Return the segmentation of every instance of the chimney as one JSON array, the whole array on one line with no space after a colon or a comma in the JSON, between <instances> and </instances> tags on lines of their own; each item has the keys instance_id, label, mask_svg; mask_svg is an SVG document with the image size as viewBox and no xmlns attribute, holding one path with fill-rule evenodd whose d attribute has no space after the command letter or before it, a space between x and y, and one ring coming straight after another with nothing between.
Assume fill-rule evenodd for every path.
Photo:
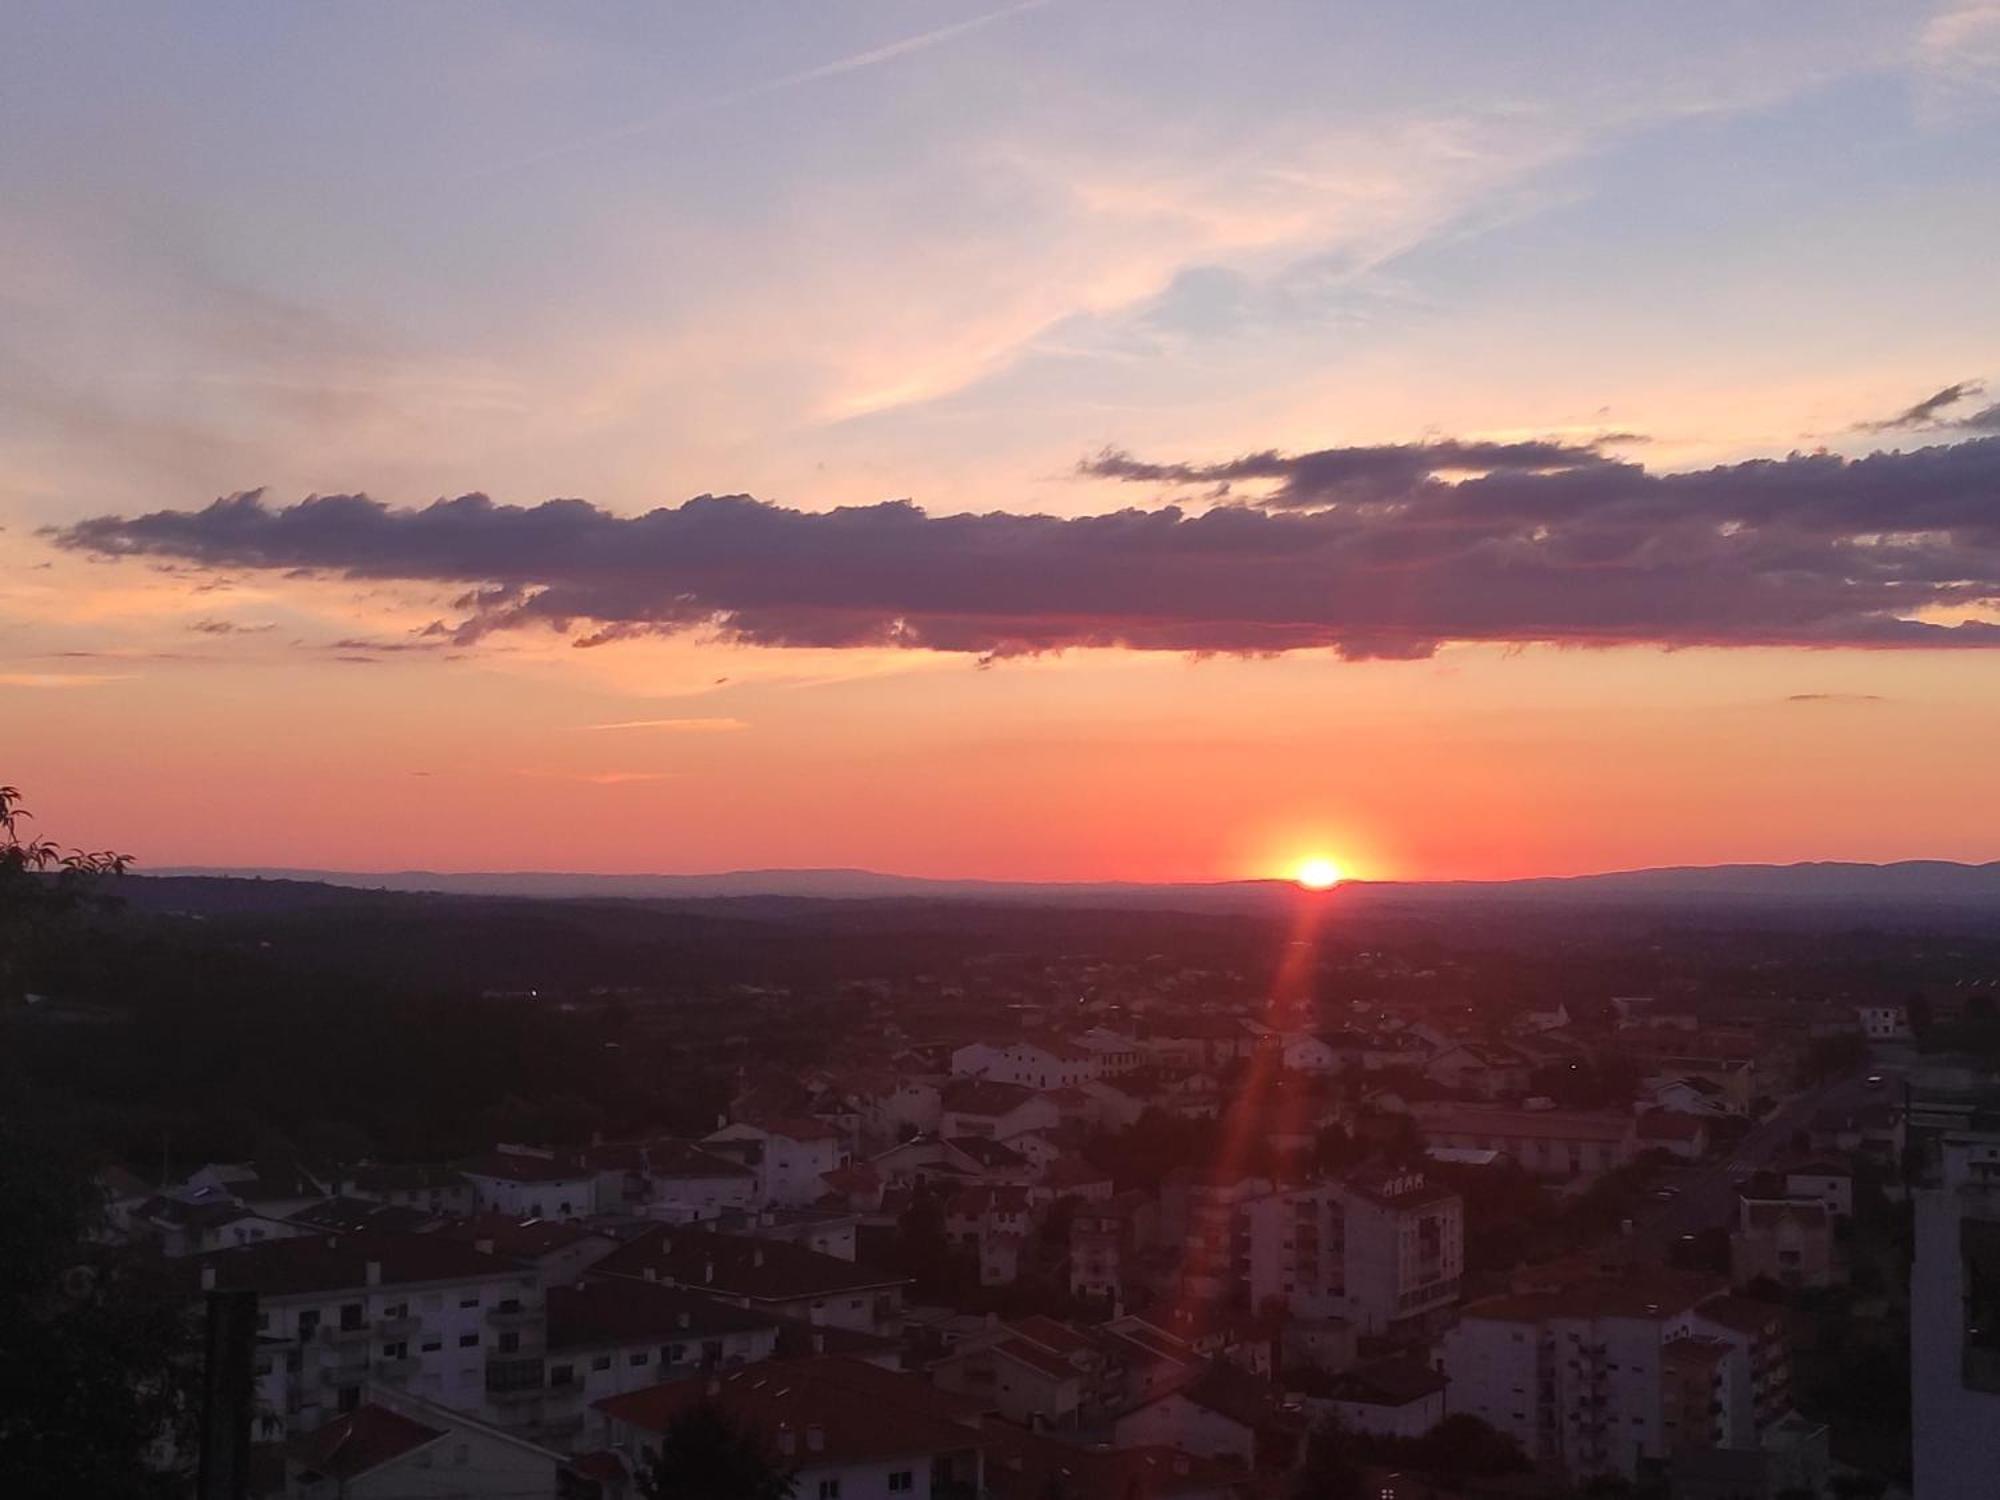
<instances>
[{"instance_id":1,"label":"chimney","mask_svg":"<svg viewBox=\"0 0 2000 1500\"><path fill-rule=\"evenodd\" d=\"M382 1278L382 1263L376 1260L371 1260L366 1263L366 1284L370 1286L380 1286Z\"/></svg>"},{"instance_id":2,"label":"chimney","mask_svg":"<svg viewBox=\"0 0 2000 1500\"><path fill-rule=\"evenodd\" d=\"M1174 1474L1183 1476L1189 1473L1189 1464L1187 1455L1177 1449L1173 1461Z\"/></svg>"},{"instance_id":3,"label":"chimney","mask_svg":"<svg viewBox=\"0 0 2000 1500\"><path fill-rule=\"evenodd\" d=\"M791 1457L796 1451L796 1434L789 1425L781 1425L776 1435L776 1446L781 1456Z\"/></svg>"},{"instance_id":4,"label":"chimney","mask_svg":"<svg viewBox=\"0 0 2000 1500\"><path fill-rule=\"evenodd\" d=\"M753 1267L760 1268L764 1265L764 1250L760 1247L753 1249Z\"/></svg>"},{"instance_id":5,"label":"chimney","mask_svg":"<svg viewBox=\"0 0 2000 1500\"><path fill-rule=\"evenodd\" d=\"M812 1346L814 1354L823 1354L825 1350L825 1339L823 1331L815 1329L812 1335Z\"/></svg>"},{"instance_id":6,"label":"chimney","mask_svg":"<svg viewBox=\"0 0 2000 1500\"><path fill-rule=\"evenodd\" d=\"M720 1396L722 1388L721 1378L712 1375L707 1381L706 1394L712 1398Z\"/></svg>"},{"instance_id":7,"label":"chimney","mask_svg":"<svg viewBox=\"0 0 2000 1500\"><path fill-rule=\"evenodd\" d=\"M481 1238L474 1241L475 1250L482 1254L494 1254L495 1242L492 1238Z\"/></svg>"},{"instance_id":8,"label":"chimney","mask_svg":"<svg viewBox=\"0 0 2000 1500\"><path fill-rule=\"evenodd\" d=\"M685 1329L689 1327L691 1322L690 1315L685 1311L678 1313L677 1323L680 1328Z\"/></svg>"},{"instance_id":9,"label":"chimney","mask_svg":"<svg viewBox=\"0 0 2000 1500\"><path fill-rule=\"evenodd\" d=\"M649 1282L653 1282L657 1281L657 1271L655 1266L648 1264L642 1268L643 1278Z\"/></svg>"},{"instance_id":10,"label":"chimney","mask_svg":"<svg viewBox=\"0 0 2000 1500\"><path fill-rule=\"evenodd\" d=\"M806 1431L807 1448L814 1453L821 1452L825 1449L825 1433L823 1427L817 1423L808 1424Z\"/></svg>"},{"instance_id":11,"label":"chimney","mask_svg":"<svg viewBox=\"0 0 2000 1500\"><path fill-rule=\"evenodd\" d=\"M211 1264L201 1266L200 1273L200 1286L203 1291L210 1291L215 1289L217 1282L216 1268Z\"/></svg>"},{"instance_id":12,"label":"chimney","mask_svg":"<svg viewBox=\"0 0 2000 1500\"><path fill-rule=\"evenodd\" d=\"M704 1261L704 1284L712 1284L714 1279L715 1266L712 1260Z\"/></svg>"}]
</instances>

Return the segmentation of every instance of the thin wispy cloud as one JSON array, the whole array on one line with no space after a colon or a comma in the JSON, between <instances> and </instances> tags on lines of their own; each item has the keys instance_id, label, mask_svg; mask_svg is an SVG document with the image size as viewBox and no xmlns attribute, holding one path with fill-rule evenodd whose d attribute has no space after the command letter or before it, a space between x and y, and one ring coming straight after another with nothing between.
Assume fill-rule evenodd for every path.
<instances>
[{"instance_id":1,"label":"thin wispy cloud","mask_svg":"<svg viewBox=\"0 0 2000 1500\"><path fill-rule=\"evenodd\" d=\"M1856 423L1852 430L1859 432L1881 433L1903 430L1924 430L1954 425L1954 419L1945 415L1952 408L1983 393L1986 387L1980 380L1962 380L1945 386L1889 417Z\"/></svg>"},{"instance_id":2,"label":"thin wispy cloud","mask_svg":"<svg viewBox=\"0 0 2000 1500\"><path fill-rule=\"evenodd\" d=\"M749 728L746 721L729 717L690 717L635 720L593 724L580 727L590 731L609 731L642 730L686 734L703 734L733 732Z\"/></svg>"},{"instance_id":3,"label":"thin wispy cloud","mask_svg":"<svg viewBox=\"0 0 2000 1500\"><path fill-rule=\"evenodd\" d=\"M130 674L21 673L0 673L0 686L36 689L65 689L93 687L132 679Z\"/></svg>"},{"instance_id":4,"label":"thin wispy cloud","mask_svg":"<svg viewBox=\"0 0 2000 1500\"><path fill-rule=\"evenodd\" d=\"M553 146L493 167L478 176L491 176L524 169L629 140L710 111L766 97L816 82L849 74L923 52L993 24L1048 5L1052 0L1022 0L1015 4L752 85L716 95Z\"/></svg>"},{"instance_id":5,"label":"thin wispy cloud","mask_svg":"<svg viewBox=\"0 0 2000 1500\"><path fill-rule=\"evenodd\" d=\"M514 773L524 777L559 780L602 786L613 786L654 782L672 779L676 773L668 771L626 771L576 772L536 769L523 769Z\"/></svg>"}]
</instances>

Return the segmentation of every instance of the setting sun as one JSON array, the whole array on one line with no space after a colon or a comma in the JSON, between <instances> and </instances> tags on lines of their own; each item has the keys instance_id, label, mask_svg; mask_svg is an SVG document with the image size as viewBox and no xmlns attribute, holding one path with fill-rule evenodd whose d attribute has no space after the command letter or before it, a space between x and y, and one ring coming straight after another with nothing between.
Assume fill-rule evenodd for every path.
<instances>
[{"instance_id":1,"label":"setting sun","mask_svg":"<svg viewBox=\"0 0 2000 1500\"><path fill-rule=\"evenodd\" d=\"M1310 857L1300 861L1295 872L1295 880L1301 887L1311 890L1327 890L1339 883L1342 878L1342 873L1338 865L1325 857Z\"/></svg>"}]
</instances>

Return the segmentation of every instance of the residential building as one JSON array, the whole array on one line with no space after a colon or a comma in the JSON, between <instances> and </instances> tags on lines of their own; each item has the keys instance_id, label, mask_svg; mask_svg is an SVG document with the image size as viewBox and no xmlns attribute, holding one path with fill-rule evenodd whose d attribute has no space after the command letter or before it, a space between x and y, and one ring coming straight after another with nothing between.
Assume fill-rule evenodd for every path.
<instances>
[{"instance_id":1,"label":"residential building","mask_svg":"<svg viewBox=\"0 0 2000 1500\"><path fill-rule=\"evenodd\" d=\"M622 1277L597 1277L573 1286L550 1287L546 1298L545 1401L539 1415L540 1430L555 1441L570 1441L583 1430L589 1405L602 1399L675 1379L693 1379L771 1359L781 1330L775 1319L687 1289Z\"/></svg>"},{"instance_id":2,"label":"residential building","mask_svg":"<svg viewBox=\"0 0 2000 1500\"><path fill-rule=\"evenodd\" d=\"M937 1389L924 1380L843 1356L764 1363L702 1380L673 1382L609 1398L595 1404L603 1420L605 1445L637 1454L656 1444L678 1414L703 1401L715 1403L734 1423L758 1433L775 1461L794 1471L794 1494L804 1500L924 1500L984 1491L982 1416L987 1403Z\"/></svg>"},{"instance_id":3,"label":"residential building","mask_svg":"<svg viewBox=\"0 0 2000 1500\"><path fill-rule=\"evenodd\" d=\"M1530 1093L1532 1066L1524 1055L1504 1044L1479 1042L1453 1043L1430 1058L1423 1068L1425 1077L1455 1090L1489 1100L1519 1099Z\"/></svg>"},{"instance_id":4,"label":"residential building","mask_svg":"<svg viewBox=\"0 0 2000 1500\"><path fill-rule=\"evenodd\" d=\"M1029 1428L1074 1428L1085 1397L1086 1373L1056 1352L1002 1328L994 1339L969 1341L930 1367L931 1378L940 1388L976 1399L1008 1420Z\"/></svg>"},{"instance_id":5,"label":"residential building","mask_svg":"<svg viewBox=\"0 0 2000 1500\"><path fill-rule=\"evenodd\" d=\"M1908 1041L1913 1035L1907 1008L1900 1004L1873 1004L1856 1007L1862 1034L1871 1041Z\"/></svg>"},{"instance_id":6,"label":"residential building","mask_svg":"<svg viewBox=\"0 0 2000 1500\"><path fill-rule=\"evenodd\" d=\"M439 1224L429 1233L470 1245L484 1253L496 1255L533 1270L538 1285L545 1287L571 1284L618 1246L616 1240L569 1219L518 1219L505 1214L487 1212Z\"/></svg>"},{"instance_id":7,"label":"residential building","mask_svg":"<svg viewBox=\"0 0 2000 1500\"><path fill-rule=\"evenodd\" d=\"M1628 1163L1637 1152L1637 1127L1632 1115L1554 1110L1514 1110L1420 1102L1410 1108L1426 1146L1496 1150L1505 1153L1525 1169L1540 1176L1566 1180L1595 1177Z\"/></svg>"},{"instance_id":8,"label":"residential building","mask_svg":"<svg viewBox=\"0 0 2000 1500\"><path fill-rule=\"evenodd\" d=\"M1022 1085L985 1079L958 1079L943 1087L941 1098L941 1134L947 1138L980 1136L1004 1142L1012 1136L1056 1127L1060 1120L1060 1111L1053 1102Z\"/></svg>"},{"instance_id":9,"label":"residential building","mask_svg":"<svg viewBox=\"0 0 2000 1500\"><path fill-rule=\"evenodd\" d=\"M292 1161L264 1161L243 1163L210 1163L188 1176L182 1195L196 1201L225 1195L268 1219L281 1220L310 1203L332 1194L331 1175L321 1176Z\"/></svg>"},{"instance_id":10,"label":"residential building","mask_svg":"<svg viewBox=\"0 0 2000 1500\"><path fill-rule=\"evenodd\" d=\"M663 1226L634 1238L596 1264L595 1273L678 1285L770 1317L876 1334L899 1332L906 1279L780 1241Z\"/></svg>"},{"instance_id":11,"label":"residential building","mask_svg":"<svg viewBox=\"0 0 2000 1500\"><path fill-rule=\"evenodd\" d=\"M1355 1367L1338 1375L1326 1402L1344 1430L1386 1437L1416 1438L1428 1432L1446 1416L1445 1395L1448 1382L1437 1370L1409 1356L1398 1356Z\"/></svg>"},{"instance_id":12,"label":"residential building","mask_svg":"<svg viewBox=\"0 0 2000 1500\"><path fill-rule=\"evenodd\" d=\"M530 1269L444 1237L363 1233L295 1238L227 1250L187 1261L188 1291L244 1288L259 1295L257 1389L265 1432L302 1433L358 1406L371 1386L392 1387L510 1427L521 1402L540 1390L543 1328L541 1291Z\"/></svg>"},{"instance_id":13,"label":"residential building","mask_svg":"<svg viewBox=\"0 0 2000 1500\"><path fill-rule=\"evenodd\" d=\"M1725 1294L1705 1299L1688 1314L1680 1328L1688 1336L1717 1341L1729 1347L1720 1395L1722 1444L1739 1449L1756 1447L1792 1413L1791 1360L1782 1307L1746 1297Z\"/></svg>"},{"instance_id":14,"label":"residential building","mask_svg":"<svg viewBox=\"0 0 2000 1500\"><path fill-rule=\"evenodd\" d=\"M580 1157L569 1153L517 1145L504 1145L460 1163L459 1170L472 1185L477 1209L519 1219L536 1218L565 1219L586 1217L599 1211L599 1173Z\"/></svg>"},{"instance_id":15,"label":"residential building","mask_svg":"<svg viewBox=\"0 0 2000 1500\"><path fill-rule=\"evenodd\" d=\"M364 1163L339 1174L337 1190L343 1196L409 1208L435 1215L468 1216L477 1208L476 1189L457 1167L444 1164L389 1165Z\"/></svg>"},{"instance_id":16,"label":"residential building","mask_svg":"<svg viewBox=\"0 0 2000 1500\"><path fill-rule=\"evenodd\" d=\"M1335 1246L1342 1260L1341 1290L1330 1311L1351 1321L1365 1335L1405 1330L1444 1311L1457 1301L1463 1266L1463 1203L1456 1191L1427 1181L1421 1170L1393 1169L1355 1173L1335 1188L1339 1217L1328 1214L1326 1234L1339 1233Z\"/></svg>"},{"instance_id":17,"label":"residential building","mask_svg":"<svg viewBox=\"0 0 2000 1500\"><path fill-rule=\"evenodd\" d=\"M1789 1356L1779 1306L1717 1292L1709 1279L1692 1275L1630 1268L1620 1273L1531 1289L1469 1305L1439 1345L1449 1412L1470 1412L1515 1438L1538 1464L1577 1480L1608 1473L1630 1480L1662 1471L1674 1454L1709 1447L1751 1452L1773 1441L1790 1417Z\"/></svg>"},{"instance_id":18,"label":"residential building","mask_svg":"<svg viewBox=\"0 0 2000 1500\"><path fill-rule=\"evenodd\" d=\"M565 1481L566 1461L562 1455L437 1404L382 1392L287 1443L284 1454L286 1500L435 1500L441 1496L504 1496L528 1500L554 1500L571 1492Z\"/></svg>"},{"instance_id":19,"label":"residential building","mask_svg":"<svg viewBox=\"0 0 2000 1500\"><path fill-rule=\"evenodd\" d=\"M751 1209L759 1198L759 1173L738 1159L675 1137L660 1137L640 1141L593 1146L582 1155L608 1185L600 1207L607 1211L617 1211L674 1222L699 1222L713 1219L725 1211Z\"/></svg>"},{"instance_id":20,"label":"residential building","mask_svg":"<svg viewBox=\"0 0 2000 1500\"><path fill-rule=\"evenodd\" d=\"M222 1190L210 1187L191 1190L191 1196L155 1195L125 1209L120 1216L125 1236L151 1244L165 1257L177 1258L293 1237L311 1231L283 1219L273 1219L232 1198Z\"/></svg>"},{"instance_id":21,"label":"residential building","mask_svg":"<svg viewBox=\"0 0 2000 1500\"><path fill-rule=\"evenodd\" d=\"M1910 1280L1910 1333L1913 1490L1925 1500L1985 1500L2000 1469L2000 1120L1988 1114L1937 1140L1920 1185L1912 1190L1915 1230Z\"/></svg>"},{"instance_id":22,"label":"residential building","mask_svg":"<svg viewBox=\"0 0 2000 1500\"><path fill-rule=\"evenodd\" d=\"M704 1138L704 1146L715 1153L734 1157L757 1172L757 1205L802 1206L816 1202L828 1189L823 1175L847 1164L851 1157L839 1129L824 1121L798 1116L735 1120Z\"/></svg>"},{"instance_id":23,"label":"residential building","mask_svg":"<svg viewBox=\"0 0 2000 1500\"><path fill-rule=\"evenodd\" d=\"M1636 1119L1636 1145L1639 1151L1662 1150L1686 1160L1698 1160L1707 1154L1711 1143L1710 1127L1701 1114L1678 1112L1664 1107L1641 1110Z\"/></svg>"},{"instance_id":24,"label":"residential building","mask_svg":"<svg viewBox=\"0 0 2000 1500\"><path fill-rule=\"evenodd\" d=\"M1202 1367L1196 1377L1139 1403L1119 1416L1112 1427L1115 1447L1155 1446L1173 1448L1204 1457L1235 1459L1251 1469L1277 1470L1290 1465L1306 1425L1302 1412L1282 1406L1271 1384L1217 1359Z\"/></svg>"},{"instance_id":25,"label":"residential building","mask_svg":"<svg viewBox=\"0 0 2000 1500\"><path fill-rule=\"evenodd\" d=\"M1740 1197L1738 1203L1738 1223L1730 1238L1732 1276L1739 1284L1764 1277L1790 1287L1824 1287L1834 1282L1833 1243L1833 1214L1824 1202L1814 1199Z\"/></svg>"},{"instance_id":26,"label":"residential building","mask_svg":"<svg viewBox=\"0 0 2000 1500\"><path fill-rule=\"evenodd\" d=\"M1784 1186L1787 1197L1820 1201L1836 1218L1847 1218L1853 1215L1853 1172L1851 1166L1844 1162L1821 1158L1786 1166L1784 1173Z\"/></svg>"}]
</instances>

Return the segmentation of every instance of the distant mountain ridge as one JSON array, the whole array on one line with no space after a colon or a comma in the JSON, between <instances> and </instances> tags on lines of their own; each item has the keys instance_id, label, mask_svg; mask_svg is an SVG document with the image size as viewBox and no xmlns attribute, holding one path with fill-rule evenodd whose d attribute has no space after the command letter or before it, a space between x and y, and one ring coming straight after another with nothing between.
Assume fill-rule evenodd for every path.
<instances>
[{"instance_id":1,"label":"distant mountain ridge","mask_svg":"<svg viewBox=\"0 0 2000 1500\"><path fill-rule=\"evenodd\" d=\"M1287 880L1253 880L1204 883L1024 882L903 876L859 869L762 869L687 875L551 872L350 872L307 869L179 867L143 871L149 876L307 882L356 889L480 896L667 901L776 897L821 900L924 900L1060 906L1081 905L1207 911L1257 911L1310 899L1363 904L1589 903L1911 905L2000 905L2000 860L1981 864L1914 859L1895 863L1826 862L1669 867L1500 881L1347 882L1326 894L1306 893Z\"/></svg>"}]
</instances>

